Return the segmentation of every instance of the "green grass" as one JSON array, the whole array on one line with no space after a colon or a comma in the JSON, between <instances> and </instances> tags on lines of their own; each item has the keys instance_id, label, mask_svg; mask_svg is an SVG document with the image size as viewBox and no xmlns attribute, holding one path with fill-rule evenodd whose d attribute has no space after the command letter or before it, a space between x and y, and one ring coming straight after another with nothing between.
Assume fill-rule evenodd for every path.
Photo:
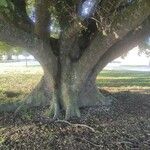
<instances>
[{"instance_id":1,"label":"green grass","mask_svg":"<svg viewBox=\"0 0 150 150\"><path fill-rule=\"evenodd\" d=\"M0 74L0 103L8 102L12 101L21 100L27 95L29 94L39 81L43 73L40 67L35 67L33 68L31 67L20 70L8 70L3 73ZM120 90L127 90L136 89L141 90L146 89L150 90L150 72L145 72L125 71L107 71L105 70L100 73L97 78L97 86L112 91L115 89Z\"/></svg>"},{"instance_id":2,"label":"green grass","mask_svg":"<svg viewBox=\"0 0 150 150\"><path fill-rule=\"evenodd\" d=\"M98 75L97 80L97 85L100 87L105 87L109 88L107 87L114 88L127 88L127 89L131 88L131 89L133 88L150 89L150 72L146 72L130 71L103 71Z\"/></svg>"},{"instance_id":3,"label":"green grass","mask_svg":"<svg viewBox=\"0 0 150 150\"><path fill-rule=\"evenodd\" d=\"M15 70L17 69L4 70L3 73L0 73L0 103L3 103L12 101L21 100L31 92L32 90L37 84L39 82L42 75L43 74L41 68L39 67L35 68L30 67L22 69Z\"/></svg>"}]
</instances>

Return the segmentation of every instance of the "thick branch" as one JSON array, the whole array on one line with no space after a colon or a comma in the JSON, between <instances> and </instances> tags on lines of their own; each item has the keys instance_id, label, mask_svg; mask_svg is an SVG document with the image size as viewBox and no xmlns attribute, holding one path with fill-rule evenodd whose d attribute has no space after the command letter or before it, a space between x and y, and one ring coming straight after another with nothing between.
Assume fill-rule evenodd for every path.
<instances>
[{"instance_id":1,"label":"thick branch","mask_svg":"<svg viewBox=\"0 0 150 150\"><path fill-rule=\"evenodd\" d=\"M121 39L131 31L141 24L150 14L150 3L148 0L144 0L142 1L138 1L136 2L127 9L123 14L124 15L117 16L117 17L114 23L114 27L112 32L111 32L106 36L105 37L99 34L96 37L93 41L89 48L87 49L81 58L78 63L79 69L81 69L82 71L83 68L88 71L84 73L87 74L89 70L91 70L93 67L98 61L101 56L113 45ZM80 72L82 73L81 70Z\"/></svg>"},{"instance_id":2,"label":"thick branch","mask_svg":"<svg viewBox=\"0 0 150 150\"><path fill-rule=\"evenodd\" d=\"M93 68L90 75L91 77L91 73L93 78L93 75L96 79L97 74L110 62L119 57L124 53L128 52L128 51L137 46L138 46L139 43L149 37L150 33L150 25L148 21L148 24L144 24L142 27L135 31L131 32L125 36L125 37L110 48L108 50L99 60L95 66Z\"/></svg>"},{"instance_id":3,"label":"thick branch","mask_svg":"<svg viewBox=\"0 0 150 150\"><path fill-rule=\"evenodd\" d=\"M5 42L13 46L25 48L29 53L36 57L37 60L42 61L38 59L41 58L43 59L43 63L48 63L55 66L56 62L56 58L52 52L51 49L50 45L45 42L42 40L38 38L38 37L31 33L24 32L24 31L19 29L0 18L0 41ZM49 61L44 61L47 60Z\"/></svg>"},{"instance_id":4,"label":"thick branch","mask_svg":"<svg viewBox=\"0 0 150 150\"><path fill-rule=\"evenodd\" d=\"M35 32L41 39L45 39L49 37L49 33L50 21L50 14L48 9L49 9L50 4L50 0L36 0L36 17L35 28Z\"/></svg>"},{"instance_id":5,"label":"thick branch","mask_svg":"<svg viewBox=\"0 0 150 150\"><path fill-rule=\"evenodd\" d=\"M29 32L32 32L34 28L34 25L32 21L29 17L27 13L26 6L27 8L27 4L26 0L20 0L22 1L15 0L11 0L11 2L12 2L14 6L14 10L12 10L12 16L10 18L11 22L13 22L13 24L22 29ZM13 15L13 19L12 17Z\"/></svg>"},{"instance_id":6,"label":"thick branch","mask_svg":"<svg viewBox=\"0 0 150 150\"><path fill-rule=\"evenodd\" d=\"M9 44L14 46L26 48L30 50L36 50L37 46L38 48L40 43L41 45L41 42L37 37L32 34L30 34L21 30L22 29L19 29L13 25L12 25L7 22L2 19L4 18L0 18L0 40L3 42L5 42Z\"/></svg>"},{"instance_id":7,"label":"thick branch","mask_svg":"<svg viewBox=\"0 0 150 150\"><path fill-rule=\"evenodd\" d=\"M1 6L1 14L6 21L12 23L10 24L14 24L17 27L25 31L30 32L34 31L33 28L34 30L34 25L32 21L29 17L27 13L26 6L27 8L27 4L26 0L10 0L5 2L7 2L7 7Z\"/></svg>"},{"instance_id":8,"label":"thick branch","mask_svg":"<svg viewBox=\"0 0 150 150\"><path fill-rule=\"evenodd\" d=\"M75 18L72 23L68 26L64 30L61 35L61 44L60 48L61 46L60 52L61 50L61 54L65 55L69 54L69 53L72 48L73 44L77 43L76 42L76 39L78 35L79 31L81 31L82 27L83 27L80 21L82 21L78 18Z\"/></svg>"}]
</instances>

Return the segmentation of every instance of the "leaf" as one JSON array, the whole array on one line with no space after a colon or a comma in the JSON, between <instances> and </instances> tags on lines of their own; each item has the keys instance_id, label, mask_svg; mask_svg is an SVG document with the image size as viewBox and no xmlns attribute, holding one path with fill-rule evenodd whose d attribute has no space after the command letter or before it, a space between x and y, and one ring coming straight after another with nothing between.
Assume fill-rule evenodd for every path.
<instances>
[{"instance_id":1,"label":"leaf","mask_svg":"<svg viewBox=\"0 0 150 150\"><path fill-rule=\"evenodd\" d=\"M8 5L6 0L0 0L0 6L2 6L7 7Z\"/></svg>"}]
</instances>

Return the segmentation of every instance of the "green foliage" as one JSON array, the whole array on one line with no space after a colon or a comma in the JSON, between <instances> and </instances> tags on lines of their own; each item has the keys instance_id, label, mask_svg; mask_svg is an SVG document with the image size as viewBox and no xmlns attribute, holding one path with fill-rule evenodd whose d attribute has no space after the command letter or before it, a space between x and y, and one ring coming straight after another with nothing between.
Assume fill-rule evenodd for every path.
<instances>
[{"instance_id":1,"label":"green foliage","mask_svg":"<svg viewBox=\"0 0 150 150\"><path fill-rule=\"evenodd\" d=\"M143 52L147 57L150 57L150 42L148 41L144 41L140 43L139 46L139 54L140 56Z\"/></svg>"},{"instance_id":2,"label":"green foliage","mask_svg":"<svg viewBox=\"0 0 150 150\"><path fill-rule=\"evenodd\" d=\"M35 0L27 0L26 9L27 9L27 13L30 17L31 16L35 7Z\"/></svg>"},{"instance_id":3,"label":"green foliage","mask_svg":"<svg viewBox=\"0 0 150 150\"><path fill-rule=\"evenodd\" d=\"M74 17L76 17L76 11L77 1L75 0L69 0L71 1L65 0L61 0L54 2L52 6L50 8L51 13L57 18L58 18L59 22L59 25L60 23L62 28L66 27L69 23L69 20L73 20Z\"/></svg>"},{"instance_id":4,"label":"green foliage","mask_svg":"<svg viewBox=\"0 0 150 150\"><path fill-rule=\"evenodd\" d=\"M1 0L0 3L0 11L3 15L8 16L6 17L12 19L9 17L12 17L13 13L14 7L13 3L9 0Z\"/></svg>"},{"instance_id":5,"label":"green foliage","mask_svg":"<svg viewBox=\"0 0 150 150\"><path fill-rule=\"evenodd\" d=\"M6 6L8 6L7 1L8 0L0 0L0 6L8 7Z\"/></svg>"},{"instance_id":6,"label":"green foliage","mask_svg":"<svg viewBox=\"0 0 150 150\"><path fill-rule=\"evenodd\" d=\"M3 144L5 140L5 138L0 136L0 147L1 145L2 144Z\"/></svg>"},{"instance_id":7,"label":"green foliage","mask_svg":"<svg viewBox=\"0 0 150 150\"><path fill-rule=\"evenodd\" d=\"M0 53L3 54L10 53L11 52L13 47L5 43L1 42L0 43Z\"/></svg>"},{"instance_id":8,"label":"green foliage","mask_svg":"<svg viewBox=\"0 0 150 150\"><path fill-rule=\"evenodd\" d=\"M8 43L0 42L0 55L7 55L9 53L17 55L23 51L23 49L18 47L14 47L10 45L6 44Z\"/></svg>"}]
</instances>

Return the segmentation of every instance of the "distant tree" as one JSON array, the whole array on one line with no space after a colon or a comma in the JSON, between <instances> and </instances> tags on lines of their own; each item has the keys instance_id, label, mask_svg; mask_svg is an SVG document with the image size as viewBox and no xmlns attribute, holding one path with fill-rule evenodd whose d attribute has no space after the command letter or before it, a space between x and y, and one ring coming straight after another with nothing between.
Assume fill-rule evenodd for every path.
<instances>
[{"instance_id":1,"label":"distant tree","mask_svg":"<svg viewBox=\"0 0 150 150\"><path fill-rule=\"evenodd\" d=\"M28 98L29 101L27 106L50 104L50 108L49 115L58 118L62 108L65 112L65 118L67 119L74 116L80 116L80 107L95 105L99 102L105 102L105 97L100 93L95 84L96 76L108 63L125 53L129 50L138 45L145 39L149 37L150 33L150 0L71 0L59 0L55 1L49 0L0 0L0 40L12 45L25 48L31 54L39 61L44 71L44 75L36 89L30 95Z\"/></svg>"},{"instance_id":2,"label":"distant tree","mask_svg":"<svg viewBox=\"0 0 150 150\"><path fill-rule=\"evenodd\" d=\"M21 53L22 52L22 48L15 47L7 44L8 43L3 42L0 42L0 55L3 56L1 55L6 55L7 56L7 60L11 60L12 59L12 55L17 55Z\"/></svg>"},{"instance_id":3,"label":"distant tree","mask_svg":"<svg viewBox=\"0 0 150 150\"><path fill-rule=\"evenodd\" d=\"M4 59L3 58L3 56L0 52L0 60Z\"/></svg>"},{"instance_id":4,"label":"distant tree","mask_svg":"<svg viewBox=\"0 0 150 150\"><path fill-rule=\"evenodd\" d=\"M25 58L26 66L27 68L28 64L28 58L27 58L30 54L24 51L22 54Z\"/></svg>"},{"instance_id":5,"label":"distant tree","mask_svg":"<svg viewBox=\"0 0 150 150\"><path fill-rule=\"evenodd\" d=\"M12 59L11 55L12 57L12 51L13 47L5 43L1 42L0 43L0 52L1 56L4 55L8 56L7 57L7 60L11 60Z\"/></svg>"},{"instance_id":6,"label":"distant tree","mask_svg":"<svg viewBox=\"0 0 150 150\"><path fill-rule=\"evenodd\" d=\"M149 40L147 41L142 41L139 45L139 54L145 53L144 54L148 57L150 57L150 41Z\"/></svg>"},{"instance_id":7,"label":"distant tree","mask_svg":"<svg viewBox=\"0 0 150 150\"><path fill-rule=\"evenodd\" d=\"M143 41L139 44L139 55L144 54L149 58L149 67L150 65L150 36L149 38Z\"/></svg>"}]
</instances>

